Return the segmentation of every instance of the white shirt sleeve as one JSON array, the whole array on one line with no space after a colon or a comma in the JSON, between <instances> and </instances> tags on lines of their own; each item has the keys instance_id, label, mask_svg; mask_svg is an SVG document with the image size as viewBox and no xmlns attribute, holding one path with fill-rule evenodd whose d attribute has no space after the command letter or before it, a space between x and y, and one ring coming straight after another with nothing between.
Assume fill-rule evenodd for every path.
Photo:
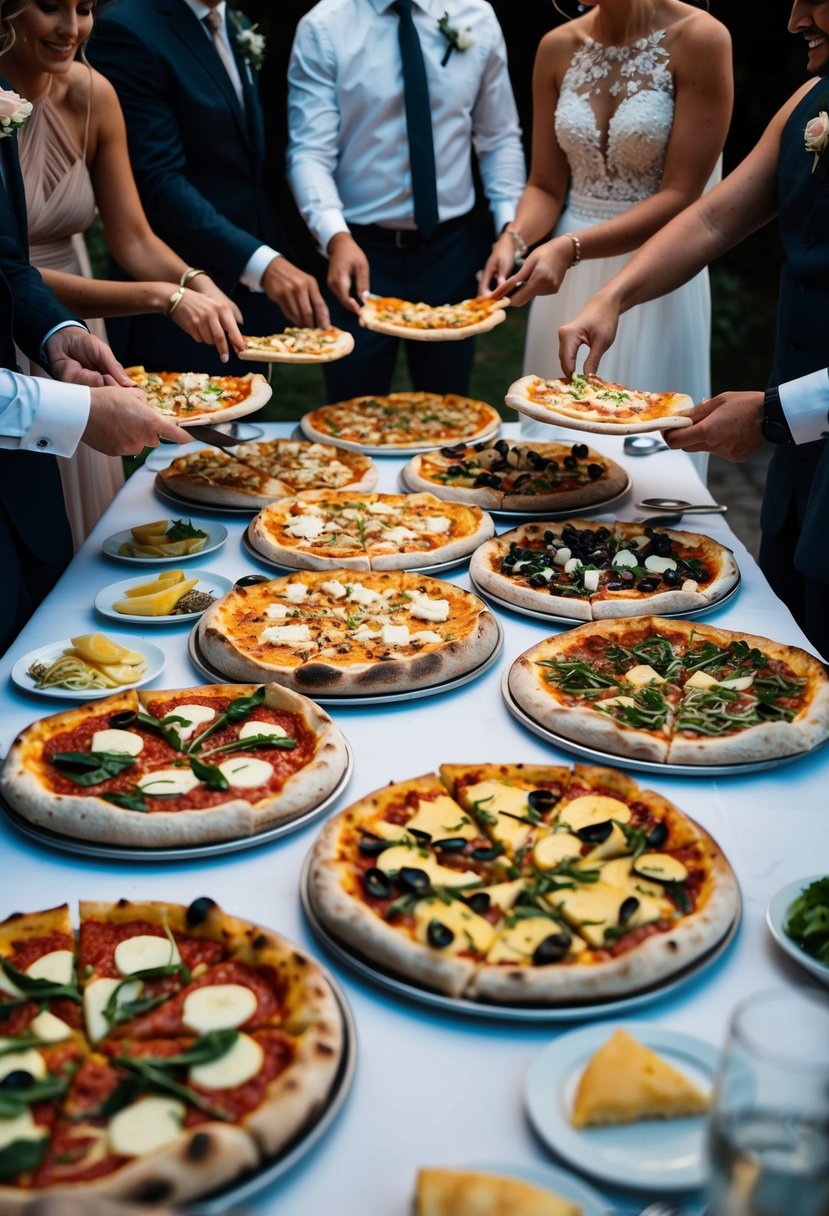
<instances>
[{"instance_id":1,"label":"white shirt sleeve","mask_svg":"<svg viewBox=\"0 0 829 1216\"><path fill-rule=\"evenodd\" d=\"M254 251L240 277L240 283L251 291L259 293L263 292L262 281L265 272L272 260L284 256L267 245L262 245Z\"/></svg>"},{"instance_id":2,"label":"white shirt sleeve","mask_svg":"<svg viewBox=\"0 0 829 1216\"><path fill-rule=\"evenodd\" d=\"M473 114L473 141L478 157L482 181L493 217L495 232L499 233L505 224L514 219L526 180L526 169L517 110L509 78L505 43L494 13L491 19L494 26L491 51L488 56Z\"/></svg>"},{"instance_id":3,"label":"white shirt sleeve","mask_svg":"<svg viewBox=\"0 0 829 1216\"><path fill-rule=\"evenodd\" d=\"M54 455L71 456L75 451L87 425L91 399L89 387L20 374L0 368L0 448L41 452Z\"/></svg>"},{"instance_id":4,"label":"white shirt sleeve","mask_svg":"<svg viewBox=\"0 0 829 1216\"><path fill-rule=\"evenodd\" d=\"M795 444L802 444L829 436L829 371L824 368L797 379L779 385L778 390L781 404Z\"/></svg>"}]
</instances>

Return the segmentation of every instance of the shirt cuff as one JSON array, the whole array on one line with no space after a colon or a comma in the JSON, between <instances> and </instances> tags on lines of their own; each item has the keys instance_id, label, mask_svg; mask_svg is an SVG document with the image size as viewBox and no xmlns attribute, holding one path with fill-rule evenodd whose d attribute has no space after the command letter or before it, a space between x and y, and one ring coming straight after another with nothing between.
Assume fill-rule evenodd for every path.
<instances>
[{"instance_id":1,"label":"shirt cuff","mask_svg":"<svg viewBox=\"0 0 829 1216\"><path fill-rule=\"evenodd\" d=\"M829 375L825 368L778 386L778 392L783 410L795 444L802 444L829 436Z\"/></svg>"},{"instance_id":2,"label":"shirt cuff","mask_svg":"<svg viewBox=\"0 0 829 1216\"><path fill-rule=\"evenodd\" d=\"M349 233L349 229L343 214L337 210L333 209L323 213L313 231L317 239L320 250L324 257L328 257L328 247L332 238L339 233Z\"/></svg>"},{"instance_id":3,"label":"shirt cuff","mask_svg":"<svg viewBox=\"0 0 829 1216\"><path fill-rule=\"evenodd\" d=\"M60 330L70 327L77 327L89 332L88 327L81 320L67 320L54 326L47 332L42 340L39 351L39 361L42 367L48 370L50 365L46 351L46 346L51 337Z\"/></svg>"},{"instance_id":4,"label":"shirt cuff","mask_svg":"<svg viewBox=\"0 0 829 1216\"><path fill-rule=\"evenodd\" d=\"M240 276L240 283L252 292L259 293L263 291L262 282L266 269L273 260L284 256L267 245L262 245L254 252Z\"/></svg>"},{"instance_id":5,"label":"shirt cuff","mask_svg":"<svg viewBox=\"0 0 829 1216\"><path fill-rule=\"evenodd\" d=\"M91 403L91 392L88 386L52 380L44 378L37 378L39 399L36 417L25 433L21 436L20 449L67 457L73 455L87 426Z\"/></svg>"},{"instance_id":6,"label":"shirt cuff","mask_svg":"<svg viewBox=\"0 0 829 1216\"><path fill-rule=\"evenodd\" d=\"M493 221L496 235L501 233L505 225L514 221L517 209L517 204L503 203L505 204L495 205L492 208Z\"/></svg>"}]
</instances>

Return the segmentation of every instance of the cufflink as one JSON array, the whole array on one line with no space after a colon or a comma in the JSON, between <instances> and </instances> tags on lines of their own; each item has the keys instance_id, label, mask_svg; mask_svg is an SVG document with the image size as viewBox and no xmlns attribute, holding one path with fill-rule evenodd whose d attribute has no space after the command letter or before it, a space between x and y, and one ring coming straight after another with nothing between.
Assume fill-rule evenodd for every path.
<instances>
[{"instance_id":1,"label":"cufflink","mask_svg":"<svg viewBox=\"0 0 829 1216\"><path fill-rule=\"evenodd\" d=\"M39 449L47 449L50 445L49 440L45 438L41 438L36 441L36 447Z\"/></svg>"}]
</instances>

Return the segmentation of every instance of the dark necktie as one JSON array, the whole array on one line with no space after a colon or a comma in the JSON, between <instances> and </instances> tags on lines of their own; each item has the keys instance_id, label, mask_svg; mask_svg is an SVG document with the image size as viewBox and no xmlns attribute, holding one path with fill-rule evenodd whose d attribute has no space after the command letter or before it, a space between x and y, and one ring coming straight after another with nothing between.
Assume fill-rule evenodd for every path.
<instances>
[{"instance_id":1,"label":"dark necktie","mask_svg":"<svg viewBox=\"0 0 829 1216\"><path fill-rule=\"evenodd\" d=\"M412 0L395 0L391 7L400 18L398 31L405 92L405 105L414 201L414 217L419 230L426 238L434 231L439 222L437 199L436 170L427 76L421 46L412 15Z\"/></svg>"}]
</instances>

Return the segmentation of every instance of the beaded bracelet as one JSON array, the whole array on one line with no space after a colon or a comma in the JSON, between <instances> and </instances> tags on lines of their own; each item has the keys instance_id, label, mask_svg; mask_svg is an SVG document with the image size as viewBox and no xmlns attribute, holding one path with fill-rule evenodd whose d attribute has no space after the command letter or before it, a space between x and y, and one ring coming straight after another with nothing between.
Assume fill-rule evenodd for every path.
<instances>
[{"instance_id":1,"label":"beaded bracelet","mask_svg":"<svg viewBox=\"0 0 829 1216\"><path fill-rule=\"evenodd\" d=\"M198 276L207 274L206 270L192 267L188 267L183 273L180 279L180 285L183 289L190 280Z\"/></svg>"},{"instance_id":2,"label":"beaded bracelet","mask_svg":"<svg viewBox=\"0 0 829 1216\"><path fill-rule=\"evenodd\" d=\"M520 232L509 223L506 223L501 231L501 235L508 233L512 239L515 250L515 265L521 266L528 252L528 245Z\"/></svg>"},{"instance_id":3,"label":"beaded bracelet","mask_svg":"<svg viewBox=\"0 0 829 1216\"><path fill-rule=\"evenodd\" d=\"M573 266L577 265L582 259L582 249L580 239L574 234L569 232L562 235L569 237L569 238L573 243L574 249L574 255L572 265Z\"/></svg>"},{"instance_id":4,"label":"beaded bracelet","mask_svg":"<svg viewBox=\"0 0 829 1216\"><path fill-rule=\"evenodd\" d=\"M185 287L179 287L170 297L169 303L166 312L167 317L172 316L172 315L184 297L185 291Z\"/></svg>"}]
</instances>

